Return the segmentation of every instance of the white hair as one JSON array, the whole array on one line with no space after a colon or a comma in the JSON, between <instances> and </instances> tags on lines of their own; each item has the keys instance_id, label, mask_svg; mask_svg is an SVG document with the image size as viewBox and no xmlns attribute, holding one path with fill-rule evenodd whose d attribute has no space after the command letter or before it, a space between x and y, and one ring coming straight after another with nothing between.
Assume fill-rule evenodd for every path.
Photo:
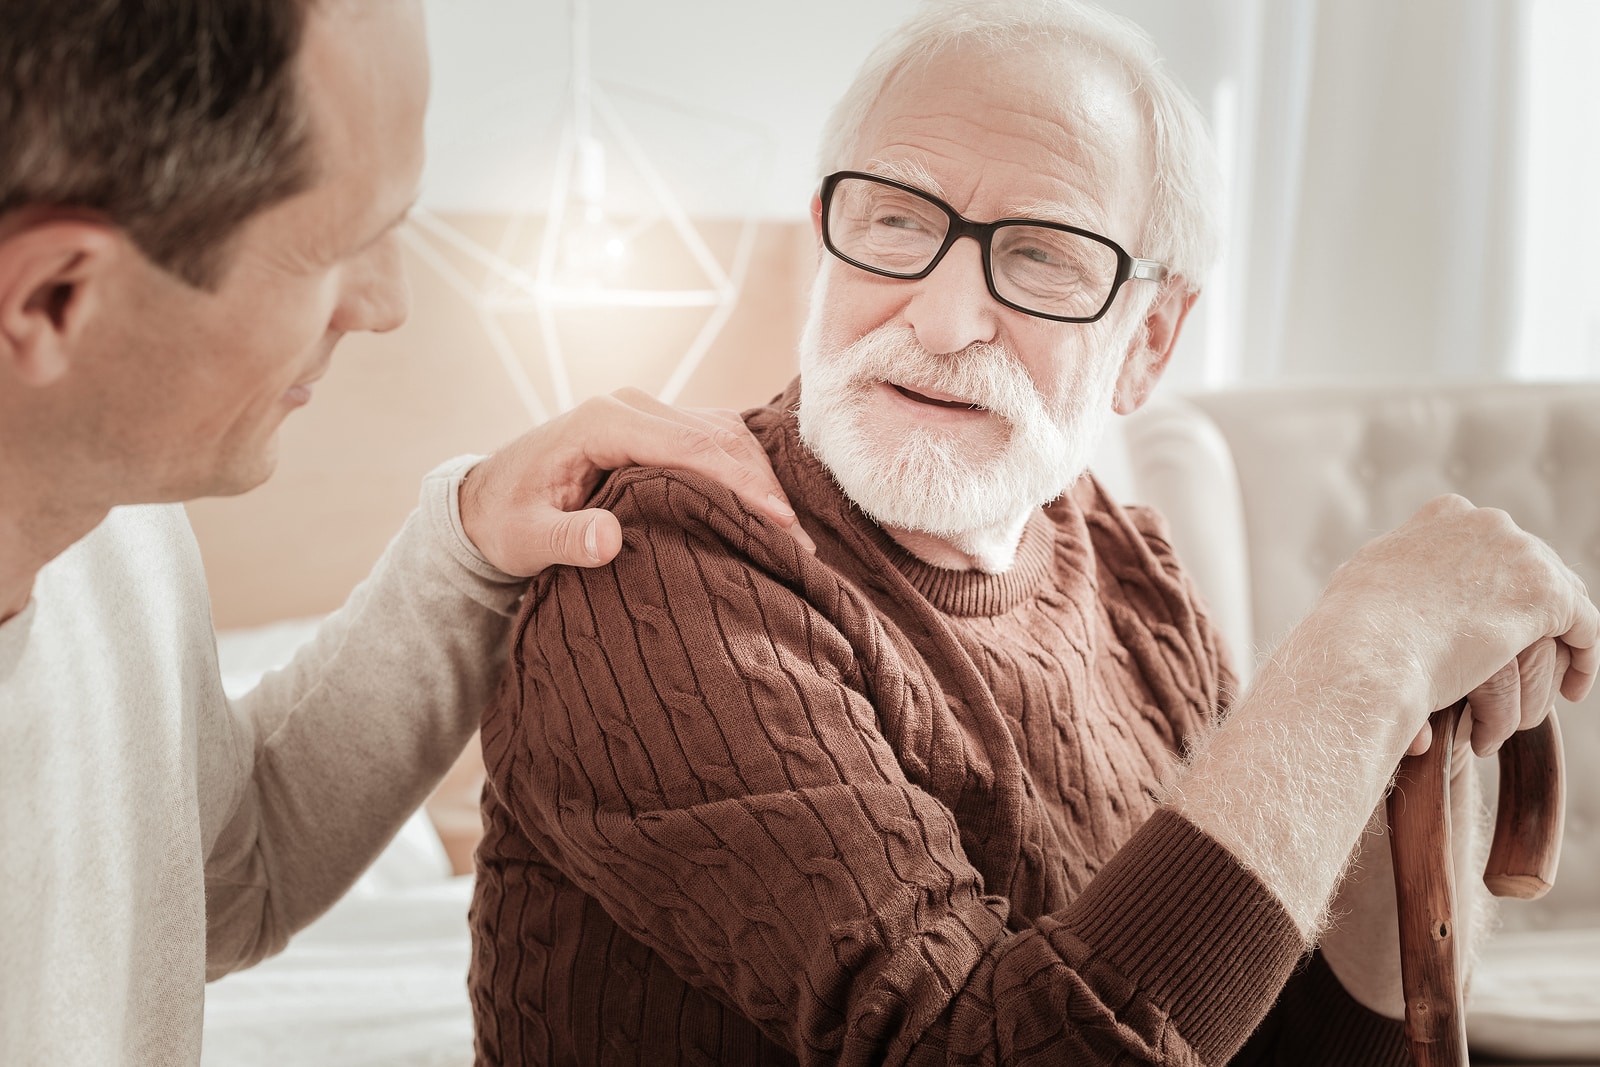
<instances>
[{"instance_id":1,"label":"white hair","mask_svg":"<svg viewBox=\"0 0 1600 1067\"><path fill-rule=\"evenodd\" d=\"M1166 68L1150 37L1132 21L1076 0L925 0L922 10L878 45L832 112L824 129L819 158L822 174L852 167L859 135L880 96L903 69L966 43L998 54L1021 47L1045 46L1070 54L1109 58L1122 67L1143 110L1153 156L1153 189L1139 247L1132 254L1165 262L1191 292L1199 289L1217 254L1219 240L1215 201L1219 182L1214 151L1197 106Z\"/></svg>"}]
</instances>

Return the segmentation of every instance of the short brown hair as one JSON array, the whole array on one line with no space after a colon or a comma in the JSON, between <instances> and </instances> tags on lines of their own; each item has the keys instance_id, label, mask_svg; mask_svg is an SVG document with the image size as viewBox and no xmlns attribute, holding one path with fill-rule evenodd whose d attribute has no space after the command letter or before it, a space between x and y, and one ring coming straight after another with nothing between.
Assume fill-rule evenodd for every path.
<instances>
[{"instance_id":1,"label":"short brown hair","mask_svg":"<svg viewBox=\"0 0 1600 1067\"><path fill-rule=\"evenodd\" d=\"M212 287L225 269L229 240L251 215L306 188L313 170L306 122L294 70L312 0L0 0L0 215L31 206L74 207L100 212L125 232L149 259L195 286Z\"/></svg>"}]
</instances>

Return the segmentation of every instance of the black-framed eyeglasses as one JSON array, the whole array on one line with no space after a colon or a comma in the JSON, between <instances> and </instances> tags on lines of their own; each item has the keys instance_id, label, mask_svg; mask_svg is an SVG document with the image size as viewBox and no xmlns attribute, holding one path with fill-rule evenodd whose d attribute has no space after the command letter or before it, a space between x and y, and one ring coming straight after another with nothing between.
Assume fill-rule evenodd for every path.
<instances>
[{"instance_id":1,"label":"black-framed eyeglasses","mask_svg":"<svg viewBox=\"0 0 1600 1067\"><path fill-rule=\"evenodd\" d=\"M820 191L823 242L831 253L855 267L886 277L914 281L930 274L958 239L969 236L980 244L987 289L998 302L1018 311L1055 321L1085 323L1099 320L1111 306L1122 285L1130 279L1164 281L1169 267L1156 261L1134 258L1109 238L1067 224L1010 218L982 224L966 219L941 200L899 181L863 172L841 171L824 177Z\"/></svg>"}]
</instances>

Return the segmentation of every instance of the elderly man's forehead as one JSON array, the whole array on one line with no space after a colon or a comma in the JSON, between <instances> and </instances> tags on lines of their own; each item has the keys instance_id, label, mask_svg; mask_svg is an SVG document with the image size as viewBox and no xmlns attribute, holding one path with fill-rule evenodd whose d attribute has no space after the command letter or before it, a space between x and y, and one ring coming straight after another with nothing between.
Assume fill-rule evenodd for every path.
<instances>
[{"instance_id":1,"label":"elderly man's forehead","mask_svg":"<svg viewBox=\"0 0 1600 1067\"><path fill-rule=\"evenodd\" d=\"M1115 59L1072 45L983 45L960 43L905 65L890 79L859 132L856 164L927 190L946 199L957 199L971 190L951 187L963 179L939 182L940 157L961 155L961 149L981 145L992 163L1036 164L1043 177L1056 179L1073 195L1044 197L1021 194L1007 201L1005 212L1081 225L1095 223L1095 216L1113 208L1112 199L1133 201L1129 209L1143 216L1154 160L1144 108L1127 71ZM1080 204L1085 195L1099 203Z\"/></svg>"}]
</instances>

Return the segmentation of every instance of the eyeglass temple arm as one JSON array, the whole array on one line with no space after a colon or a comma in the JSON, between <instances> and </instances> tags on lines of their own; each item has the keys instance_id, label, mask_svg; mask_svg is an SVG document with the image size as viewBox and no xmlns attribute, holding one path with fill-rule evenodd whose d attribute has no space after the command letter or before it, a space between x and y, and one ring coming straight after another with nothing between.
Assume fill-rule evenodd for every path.
<instances>
[{"instance_id":1,"label":"eyeglass temple arm","mask_svg":"<svg viewBox=\"0 0 1600 1067\"><path fill-rule=\"evenodd\" d=\"M1133 279L1164 281L1169 273L1169 269L1166 265L1154 260L1134 258L1132 262L1129 277Z\"/></svg>"}]
</instances>

